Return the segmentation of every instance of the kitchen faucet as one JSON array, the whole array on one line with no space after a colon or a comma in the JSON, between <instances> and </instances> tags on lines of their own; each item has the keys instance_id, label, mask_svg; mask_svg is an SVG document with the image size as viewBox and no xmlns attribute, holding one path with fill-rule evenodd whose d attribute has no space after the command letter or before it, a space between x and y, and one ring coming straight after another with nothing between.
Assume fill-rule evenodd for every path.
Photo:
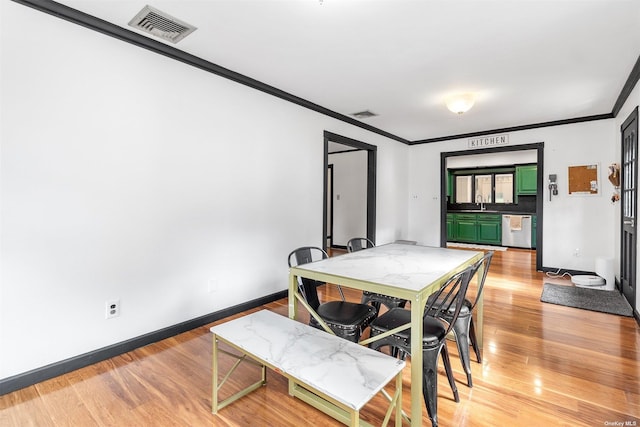
<instances>
[{"instance_id":1,"label":"kitchen faucet","mask_svg":"<svg viewBox=\"0 0 640 427\"><path fill-rule=\"evenodd\" d=\"M483 199L482 195L477 195L476 198L476 203L480 205L480 210L483 211L486 209ZM480 200L478 203L478 199Z\"/></svg>"}]
</instances>

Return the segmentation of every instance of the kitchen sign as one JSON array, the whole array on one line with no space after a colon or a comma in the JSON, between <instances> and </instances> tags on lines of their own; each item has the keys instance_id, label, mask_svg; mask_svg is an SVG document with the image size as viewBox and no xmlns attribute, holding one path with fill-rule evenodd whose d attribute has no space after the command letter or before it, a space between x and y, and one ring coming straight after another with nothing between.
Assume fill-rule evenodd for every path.
<instances>
[{"instance_id":1,"label":"kitchen sign","mask_svg":"<svg viewBox=\"0 0 640 427\"><path fill-rule=\"evenodd\" d=\"M487 137L470 138L468 141L468 148L483 148L496 146L509 145L509 134L501 134L503 135L485 136Z\"/></svg>"}]
</instances>

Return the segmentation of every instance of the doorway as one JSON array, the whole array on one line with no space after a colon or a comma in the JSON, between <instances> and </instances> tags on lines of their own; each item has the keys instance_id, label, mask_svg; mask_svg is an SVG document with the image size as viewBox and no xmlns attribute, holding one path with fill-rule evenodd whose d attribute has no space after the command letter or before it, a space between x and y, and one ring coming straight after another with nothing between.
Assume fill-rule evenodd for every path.
<instances>
[{"instance_id":1,"label":"doorway","mask_svg":"<svg viewBox=\"0 0 640 427\"><path fill-rule=\"evenodd\" d=\"M464 156L470 156L478 154L489 154L510 152L528 150L535 150L537 167L536 178L536 200L535 202L536 228L535 236L536 240L536 269L541 272L542 268L543 240L542 238L543 220L543 194L544 190L543 186L544 182L543 178L544 162L544 142L537 143L473 150L469 151L441 152L441 190L440 194L441 206L440 238L441 246L446 248L447 236L447 223L446 219L447 209L447 159L451 157Z\"/></svg>"},{"instance_id":2,"label":"doorway","mask_svg":"<svg viewBox=\"0 0 640 427\"><path fill-rule=\"evenodd\" d=\"M637 176L638 160L638 106L630 115L621 126L622 159L621 166L621 233L620 276L621 292L632 307L636 306L636 299L637 235L636 231L637 211L637 190L638 180Z\"/></svg>"},{"instance_id":3,"label":"doorway","mask_svg":"<svg viewBox=\"0 0 640 427\"><path fill-rule=\"evenodd\" d=\"M329 132L325 130L324 135L324 182L323 213L323 243L325 251L332 245L336 244L334 232L332 230L339 219L336 219L334 194L332 189L337 185L337 180L335 170L331 167L329 160L329 154L336 151L336 147L345 146L337 149L343 149L347 151L364 151L366 156L366 199L365 203L366 215L366 237L375 242L376 196L376 171L377 147L363 142Z\"/></svg>"}]
</instances>

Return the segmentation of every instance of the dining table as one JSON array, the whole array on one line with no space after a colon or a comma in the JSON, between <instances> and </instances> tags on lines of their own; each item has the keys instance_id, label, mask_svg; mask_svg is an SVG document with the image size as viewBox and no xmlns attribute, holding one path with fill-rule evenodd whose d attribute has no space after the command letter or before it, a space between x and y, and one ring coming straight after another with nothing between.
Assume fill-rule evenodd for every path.
<instances>
[{"instance_id":1,"label":"dining table","mask_svg":"<svg viewBox=\"0 0 640 427\"><path fill-rule=\"evenodd\" d=\"M288 297L288 313L290 318L295 319L297 315L299 304L304 306L311 316L315 317L328 333L333 333L326 324L306 303L298 285L298 278L306 278L359 290L364 290L405 299L410 302L411 322L403 328L411 327L411 380L410 387L411 409L410 418L411 426L422 426L423 405L423 363L422 352L423 318L425 306L428 297L442 286L452 276L479 261L484 253L479 251L426 246L401 243L390 243L371 248L335 256L290 268ZM475 321L478 344L482 350L482 301L481 297L476 306ZM359 343L364 345L389 334L363 340ZM481 277L481 270L475 277Z\"/></svg>"}]
</instances>

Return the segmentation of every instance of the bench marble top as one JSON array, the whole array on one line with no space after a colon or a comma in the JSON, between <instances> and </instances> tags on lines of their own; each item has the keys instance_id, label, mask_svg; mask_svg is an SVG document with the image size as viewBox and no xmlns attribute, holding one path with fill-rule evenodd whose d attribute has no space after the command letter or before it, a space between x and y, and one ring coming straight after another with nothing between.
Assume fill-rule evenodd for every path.
<instances>
[{"instance_id":1,"label":"bench marble top","mask_svg":"<svg viewBox=\"0 0 640 427\"><path fill-rule=\"evenodd\" d=\"M382 353L338 337L267 310L263 310L211 327L211 332L241 349L248 354L253 355L286 374L339 401L352 409L359 410L403 369L405 362Z\"/></svg>"}]
</instances>

